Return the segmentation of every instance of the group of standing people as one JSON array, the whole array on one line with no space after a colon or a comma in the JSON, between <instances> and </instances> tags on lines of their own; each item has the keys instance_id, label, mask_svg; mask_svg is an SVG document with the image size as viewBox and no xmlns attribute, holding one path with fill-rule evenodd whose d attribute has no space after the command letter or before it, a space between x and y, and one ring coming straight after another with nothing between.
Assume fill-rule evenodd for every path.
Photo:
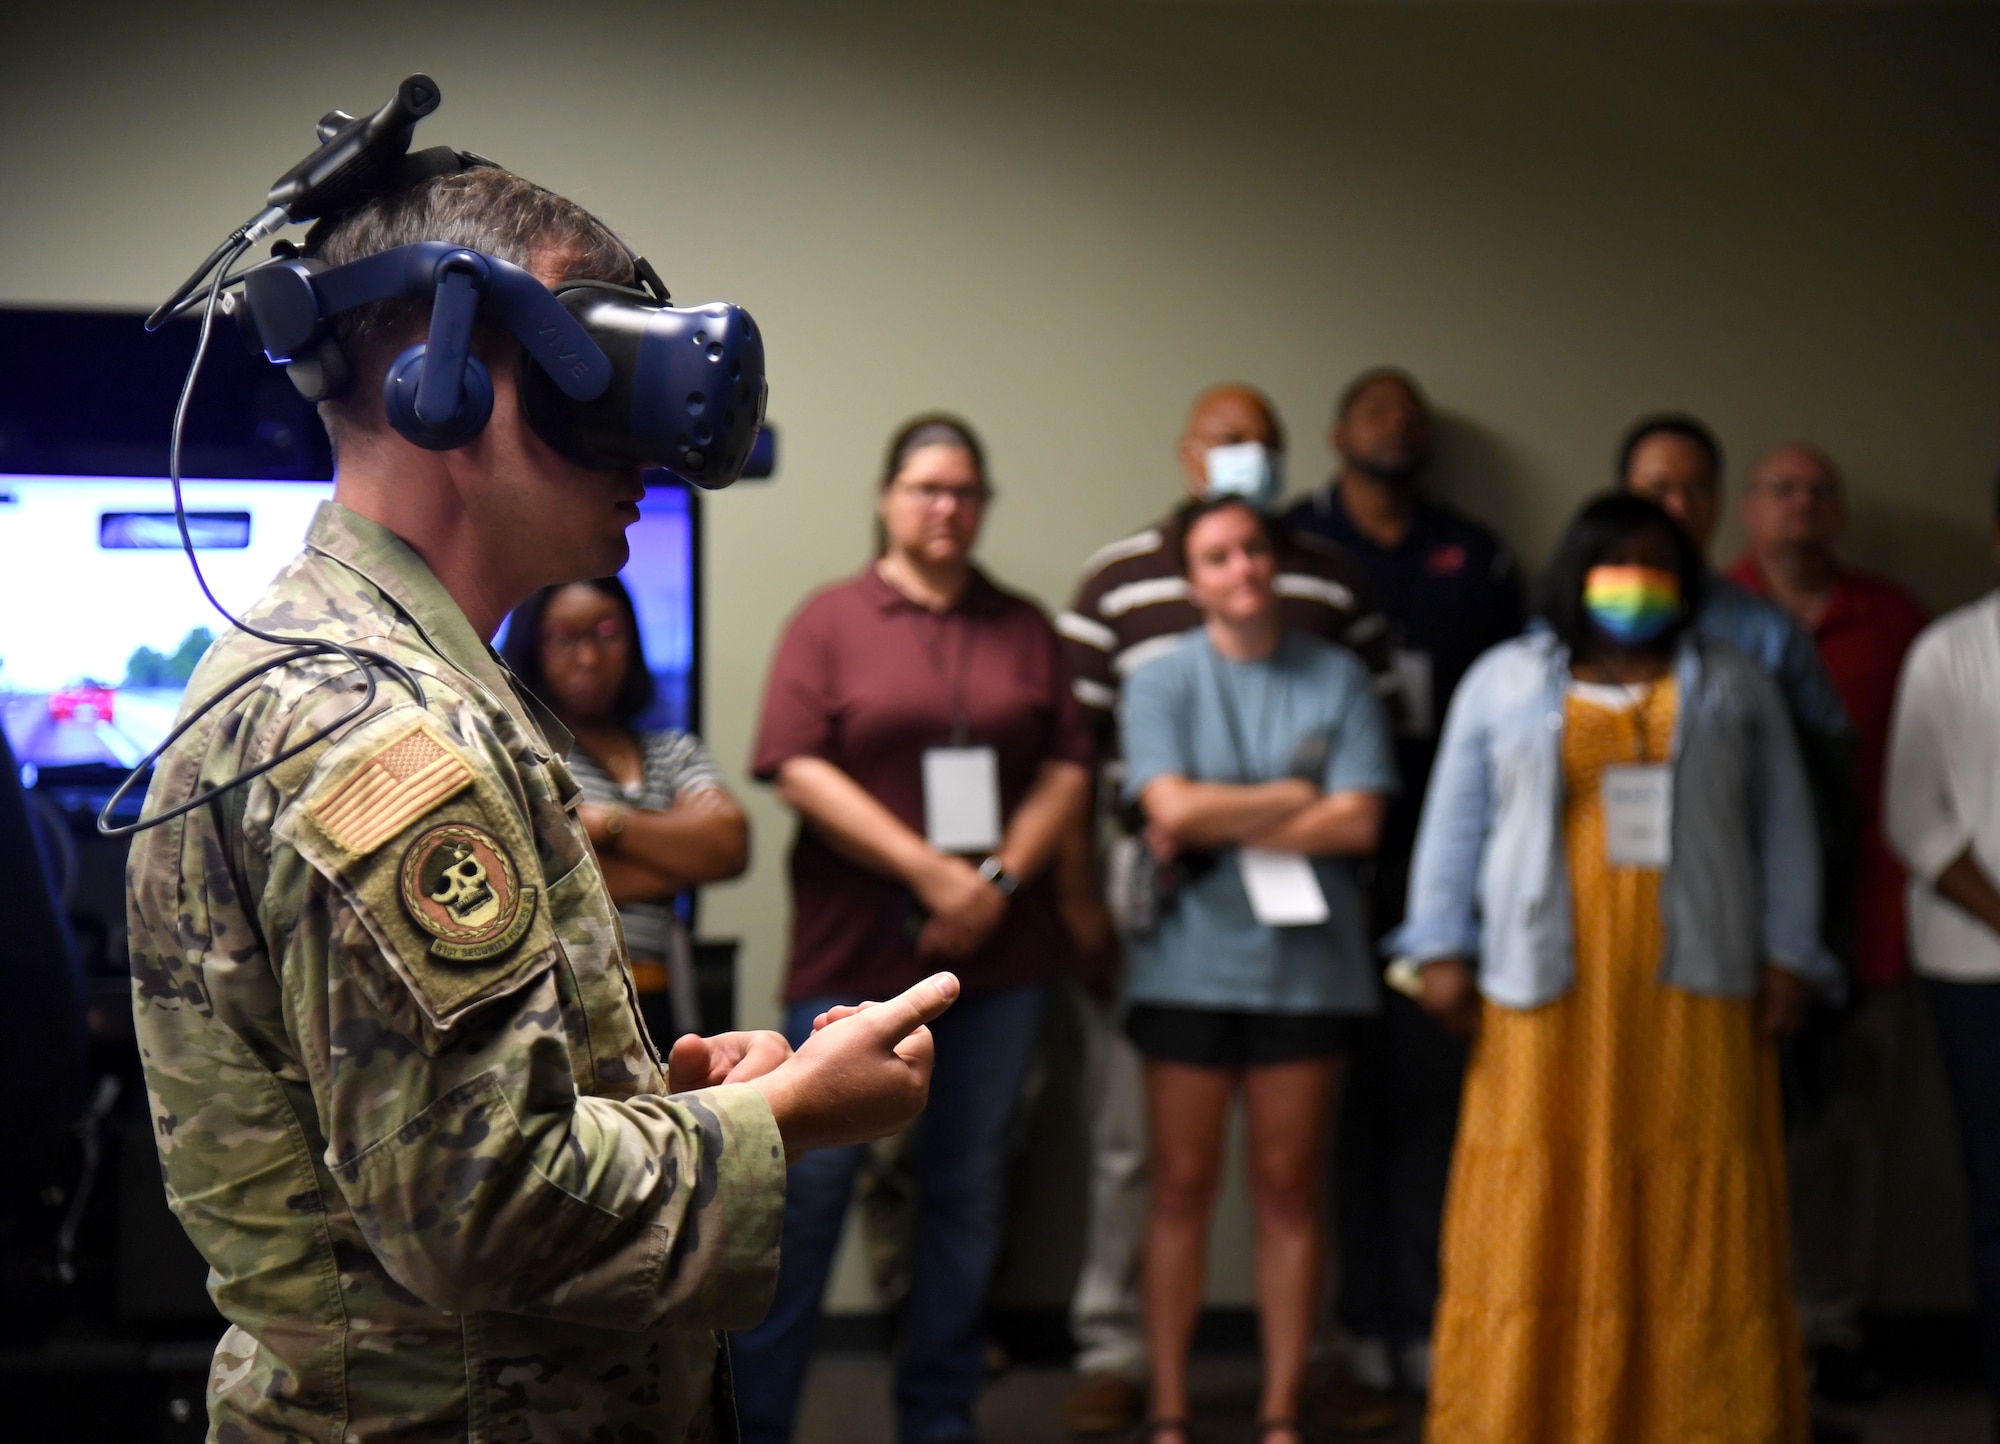
<instances>
[{"instance_id":1,"label":"group of standing people","mask_svg":"<svg viewBox=\"0 0 2000 1444\"><path fill-rule=\"evenodd\" d=\"M1502 540L1423 492L1432 417L1412 378L1389 368L1359 376L1335 403L1332 480L1282 509L1284 438L1272 406L1250 387L1221 385L1196 399L1178 447L1187 496L1155 524L1100 549L1055 623L972 563L992 487L979 439L962 419L919 416L892 438L877 497L879 555L793 615L772 667L752 770L799 813L785 1031L798 1045L823 1021L949 964L965 994L939 1022L931 1102L907 1149L917 1194L896 1392L907 1444L967 1439L984 1366L983 1300L1001 1245L1009 1134L1056 979L1081 980L1092 1166L1085 1259L1071 1314L1081 1377L1067 1419L1082 1434L1145 1426L1155 1444L1189 1440L1187 1370L1230 1107L1243 1094L1263 1361L1259 1437L1294 1444L1311 1418L1353 1433L1393 1422L1397 1391L1428 1395L1432 1437L1455 1440L1806 1438L1810 1387L1844 1403L1878 1390L1860 1340L1895 1096L1917 1021L1905 949L1903 861L1915 864L1915 931L1937 937L1934 1002L1970 1140L1988 1068L1973 1038L2000 905L1953 787L1964 739L1892 754L1890 735L1953 722L1890 713L1900 666L1927 618L1906 590L1837 561L1844 508L1835 465L1813 446L1783 446L1755 467L1741 505L1750 550L1725 574L1706 559L1722 506L1722 448L1693 417L1649 417L1618 448L1614 486L1573 518L1533 597ZM631 623L630 603L602 584L553 594L524 641L607 791L585 823L639 892L727 873L730 849L678 853L635 789L713 799L703 835L742 823L697 749L672 760L598 730L562 678ZM766 1320L733 1340L745 1438L788 1439L835 1249L865 1149L813 1152L790 1168L777 1296ZM1841 1033L1841 1058L1786 1114L1779 1047L1810 1015ZM2000 1165L1967 1143L1976 1198L2000 1195ZM1961 679L1942 659L1913 714ZM1981 1248L1981 1296L2000 1299L2000 1270Z\"/></svg>"},{"instance_id":2,"label":"group of standing people","mask_svg":"<svg viewBox=\"0 0 2000 1444\"><path fill-rule=\"evenodd\" d=\"M1742 506L1751 549L1726 576L1705 558L1722 500L1722 449L1692 417L1650 417L1619 448L1615 486L1571 520L1532 605L1500 541L1423 494L1430 411L1407 374L1369 371L1335 406L1336 477L1283 511L1283 437L1268 401L1237 385L1198 398L1179 446L1188 497L1157 523L1101 550L1055 624L972 562L993 485L964 421L920 416L893 437L877 494L878 556L794 614L773 663L752 769L796 810L786 1032L698 1035L676 894L744 867L747 824L696 740L643 728L651 687L630 596L614 581L642 479L574 461L521 424L515 366L493 365L494 425L458 448L417 446L388 424L378 383L424 321L390 304L336 325L358 385L323 408L340 468L298 555L196 669L190 711L156 766L128 874L134 1021L169 1201L206 1259L226 1330L207 1389L216 1436L689 1437L788 1438L836 1239L865 1145L908 1127L918 1197L896 1391L903 1444L971 1440L1012 1123L1055 982L1073 970L1105 1003L1087 1016L1094 1173L1071 1425L1188 1444L1187 1364L1228 1109L1245 1098L1263 1357L1260 1440L1300 1444L1316 1406L1339 1429L1379 1428L1390 1388L1425 1392L1437 1441L1804 1440L1811 1392L1860 1398L1876 1386L1859 1343L1897 1090L1927 1000L1961 1126L1987 1371L2000 1370L2000 592L1930 624L1905 590L1840 563L1841 478L1816 448L1785 446L1754 467ZM376 197L314 242L328 265L440 236L549 276L631 285L633 255L586 211L483 164ZM1817 1001L1843 1014L1844 1070L1778 1059ZM1323 1399L1308 1388L1329 1255L1346 1349ZM1333 1249L1321 1223L1329 1175L1340 1225ZM646 1015L680 1034L662 1055Z\"/></svg>"}]
</instances>

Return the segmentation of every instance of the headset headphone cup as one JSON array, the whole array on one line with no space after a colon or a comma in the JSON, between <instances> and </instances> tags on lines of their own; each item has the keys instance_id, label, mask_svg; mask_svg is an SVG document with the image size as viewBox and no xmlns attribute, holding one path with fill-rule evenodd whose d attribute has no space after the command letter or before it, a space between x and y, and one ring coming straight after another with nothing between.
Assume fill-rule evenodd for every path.
<instances>
[{"instance_id":1,"label":"headset headphone cup","mask_svg":"<svg viewBox=\"0 0 2000 1444\"><path fill-rule=\"evenodd\" d=\"M447 254L434 265L435 290L430 329L425 341L406 348L386 370L383 387L384 412L392 427L415 445L432 450L452 450L467 443L482 431L491 415L494 400L490 373L472 350L479 305L493 283L494 269L488 258L477 252L461 250Z\"/></svg>"},{"instance_id":2,"label":"headset headphone cup","mask_svg":"<svg viewBox=\"0 0 2000 1444\"><path fill-rule=\"evenodd\" d=\"M386 417L393 429L415 445L430 450L453 450L473 440L489 422L495 400L489 369L474 355L464 358L458 407L433 421L420 416L417 401L421 390L428 344L420 342L404 350L389 367L383 382L383 402Z\"/></svg>"}]
</instances>

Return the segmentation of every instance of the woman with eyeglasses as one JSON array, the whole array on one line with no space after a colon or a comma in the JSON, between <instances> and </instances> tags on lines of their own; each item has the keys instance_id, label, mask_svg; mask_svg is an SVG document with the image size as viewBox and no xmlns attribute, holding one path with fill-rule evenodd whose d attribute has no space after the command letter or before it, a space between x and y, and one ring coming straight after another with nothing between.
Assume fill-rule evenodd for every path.
<instances>
[{"instance_id":1,"label":"woman with eyeglasses","mask_svg":"<svg viewBox=\"0 0 2000 1444\"><path fill-rule=\"evenodd\" d=\"M1777 1038L1797 1026L1809 988L1837 997L1840 968L1821 943L1818 833L1799 750L1781 694L1755 662L1693 630L1707 568L1687 534L1654 503L1623 492L1592 500L1571 523L1547 571L1537 626L1482 656L1453 697L1421 817L1406 921L1390 943L1414 967L1424 1006L1472 1039L1445 1218L1427 1438L1458 1444L1558 1439L1578 1444L1803 1444L1808 1432L1803 1360L1791 1288Z\"/></svg>"},{"instance_id":2,"label":"woman with eyeglasses","mask_svg":"<svg viewBox=\"0 0 2000 1444\"><path fill-rule=\"evenodd\" d=\"M567 762L583 793L577 812L598 852L601 870L626 936L635 984L650 1025L659 1023L658 1001L671 998L671 1032L656 1041L664 1048L680 1033L700 1030L691 959L672 907L672 896L692 887L740 875L748 861L748 821L699 738L680 730L640 728L639 721L655 700L655 681L646 664L631 596L616 576L542 589L511 615L501 652L517 676L552 709L576 740Z\"/></svg>"},{"instance_id":3,"label":"woman with eyeglasses","mask_svg":"<svg viewBox=\"0 0 2000 1444\"><path fill-rule=\"evenodd\" d=\"M991 496L981 444L961 419L933 414L912 419L891 440L876 499L880 554L856 576L816 592L788 622L771 669L753 767L800 816L790 867L793 906L785 1029L796 1047L824 1015L898 993L947 962L964 986L957 1004L938 1021L930 1100L910 1143L918 1194L896 1390L902 1444L972 1439L972 1406L984 1372L982 1314L1004 1222L1006 1138L1039 1033L1050 983L1071 955L1048 868L1061 837L1087 805L1089 743L1052 626L1035 604L992 583L971 559ZM777 1294L764 1324L733 1339L742 1436L753 1444L787 1440L861 1148L812 1152L789 1169Z\"/></svg>"}]
</instances>

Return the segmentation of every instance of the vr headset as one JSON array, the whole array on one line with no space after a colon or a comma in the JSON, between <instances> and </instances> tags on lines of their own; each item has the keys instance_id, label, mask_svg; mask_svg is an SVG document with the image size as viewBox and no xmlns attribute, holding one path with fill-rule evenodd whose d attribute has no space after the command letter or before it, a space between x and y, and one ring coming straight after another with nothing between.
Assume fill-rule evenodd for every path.
<instances>
[{"instance_id":1,"label":"vr headset","mask_svg":"<svg viewBox=\"0 0 2000 1444\"><path fill-rule=\"evenodd\" d=\"M358 307L395 298L430 301L429 335L394 359L382 384L386 417L397 432L418 446L442 451L464 445L484 429L493 406L492 376L473 350L474 325L483 311L522 343L516 378L525 416L536 433L558 453L592 468L660 467L699 487L724 488L743 474L764 419L767 396L762 338L748 312L727 302L677 309L651 266L634 254L638 288L593 281L564 282L551 290L522 268L493 255L437 241L406 245L333 268L285 241L268 262L229 274L227 265L251 245L286 224L337 219L370 200L435 176L494 163L446 148L407 153L416 122L436 108L442 97L430 78L416 74L374 115L361 119L336 111L319 122L320 147L271 187L266 209L239 229L148 322L149 330L202 301L195 293L221 263L209 295L242 284L223 307L271 362L283 365L299 394L316 403L345 393L353 371L333 332L333 318Z\"/></svg>"}]
</instances>

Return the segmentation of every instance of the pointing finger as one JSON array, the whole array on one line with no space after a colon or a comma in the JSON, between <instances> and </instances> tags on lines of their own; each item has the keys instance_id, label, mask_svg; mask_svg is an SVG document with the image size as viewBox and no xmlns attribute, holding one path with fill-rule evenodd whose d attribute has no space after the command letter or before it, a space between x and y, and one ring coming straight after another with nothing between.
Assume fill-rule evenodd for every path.
<instances>
[{"instance_id":1,"label":"pointing finger","mask_svg":"<svg viewBox=\"0 0 2000 1444\"><path fill-rule=\"evenodd\" d=\"M902 1039L945 1012L960 994L960 982L951 972L940 972L907 990L899 996L858 1015L859 1020L884 1040Z\"/></svg>"}]
</instances>

